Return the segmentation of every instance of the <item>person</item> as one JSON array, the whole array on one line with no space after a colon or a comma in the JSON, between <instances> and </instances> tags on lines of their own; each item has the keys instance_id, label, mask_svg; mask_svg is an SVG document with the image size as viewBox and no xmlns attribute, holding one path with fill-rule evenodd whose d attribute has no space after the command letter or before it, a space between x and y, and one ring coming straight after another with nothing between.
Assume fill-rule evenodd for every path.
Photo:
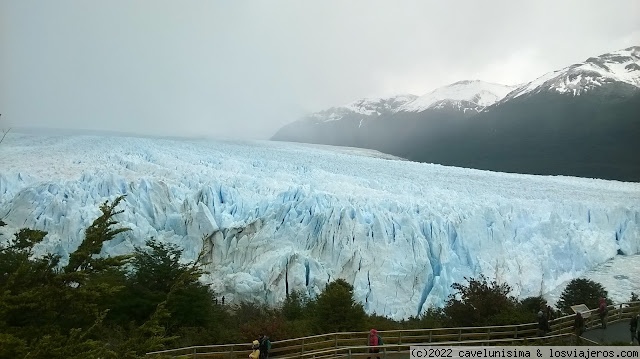
<instances>
[{"instance_id":1,"label":"person","mask_svg":"<svg viewBox=\"0 0 640 359\"><path fill-rule=\"evenodd\" d=\"M259 339L260 348L260 351L261 359L268 359L269 355L269 351L271 347L271 343L268 336L262 334Z\"/></svg>"},{"instance_id":2,"label":"person","mask_svg":"<svg viewBox=\"0 0 640 359\"><path fill-rule=\"evenodd\" d=\"M551 322L554 318L554 313L552 308L550 307L552 306L547 305L546 310L547 328L546 327L547 332L551 331Z\"/></svg>"},{"instance_id":3,"label":"person","mask_svg":"<svg viewBox=\"0 0 640 359\"><path fill-rule=\"evenodd\" d=\"M371 329L368 336L369 353L374 353L378 354L380 350L381 349L377 346L383 345L383 343L382 338L378 334L376 329ZM376 355L376 359L380 359L380 355ZM370 355L367 359L371 359Z\"/></svg>"},{"instance_id":4,"label":"person","mask_svg":"<svg viewBox=\"0 0 640 359\"><path fill-rule=\"evenodd\" d=\"M538 326L537 335L539 336L543 336L547 334L548 326L548 322L546 314L544 313L542 309L541 308L537 315L538 317Z\"/></svg>"},{"instance_id":5,"label":"person","mask_svg":"<svg viewBox=\"0 0 640 359\"><path fill-rule=\"evenodd\" d=\"M260 345L257 339L252 342L252 351L249 355L249 358L252 359L260 359L260 351L259 347Z\"/></svg>"},{"instance_id":6,"label":"person","mask_svg":"<svg viewBox=\"0 0 640 359\"><path fill-rule=\"evenodd\" d=\"M640 314L637 314L631 318L630 323L631 342L629 343L632 345L634 344L634 340L638 340L638 341L640 345L640 338L638 338L637 333L638 326L640 318Z\"/></svg>"},{"instance_id":7,"label":"person","mask_svg":"<svg viewBox=\"0 0 640 359\"><path fill-rule=\"evenodd\" d=\"M576 338L578 345L581 341L582 340L580 338L584 331L584 320L582 315L581 312L577 312L574 319L574 332L577 338L577 340Z\"/></svg>"},{"instance_id":8,"label":"person","mask_svg":"<svg viewBox=\"0 0 640 359\"><path fill-rule=\"evenodd\" d=\"M598 310L601 322L601 325L602 329L606 329L607 325L607 321L608 307L605 299L601 297L599 300L599 306Z\"/></svg>"}]
</instances>

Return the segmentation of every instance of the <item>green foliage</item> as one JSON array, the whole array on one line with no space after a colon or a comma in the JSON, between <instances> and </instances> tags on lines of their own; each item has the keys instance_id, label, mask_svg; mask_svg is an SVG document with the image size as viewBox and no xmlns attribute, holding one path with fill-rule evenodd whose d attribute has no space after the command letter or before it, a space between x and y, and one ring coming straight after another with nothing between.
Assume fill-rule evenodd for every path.
<instances>
[{"instance_id":1,"label":"green foliage","mask_svg":"<svg viewBox=\"0 0 640 359\"><path fill-rule=\"evenodd\" d=\"M103 242L129 229L120 227L113 217L122 212L115 210L122 197L111 203L106 202L100 207L102 214L87 228L85 240L71 257L67 266L61 268L59 256L52 255L33 259L32 247L44 239L46 232L27 229L20 230L13 239L0 248L0 358L142 358L144 353L174 347L247 342L267 333L273 341L337 331L361 331L371 328L382 330L443 327L461 325L482 325L532 322L543 301L541 297L531 297L519 302L510 295L511 290L507 285L490 282L485 278L468 279L466 284L454 283L455 295L450 296L444 308L430 308L418 317L399 322L375 314L366 315L362 306L353 299L353 286L341 279L332 282L315 298L310 298L303 292L293 291L286 298L281 307L273 308L260 303L219 304L210 288L199 281L203 271L200 265L203 251L193 263L181 261L182 251L179 247L152 239L147 241L145 248L137 248L130 257L98 258Z\"/></svg>"},{"instance_id":2,"label":"green foliage","mask_svg":"<svg viewBox=\"0 0 640 359\"><path fill-rule=\"evenodd\" d=\"M24 357L28 349L26 341L11 334L0 333L0 358L15 358Z\"/></svg>"},{"instance_id":3,"label":"green foliage","mask_svg":"<svg viewBox=\"0 0 640 359\"><path fill-rule=\"evenodd\" d=\"M131 230L128 228L113 228L117 223L113 217L123 212L123 210L117 211L115 209L125 196L119 196L110 204L106 200L100 207L102 215L95 220L85 231L85 238L77 250L70 255L69 262L65 269L66 271L94 269L98 269L103 266L119 266L125 258L112 258L108 259L94 258L94 256L99 254L105 241L112 240L117 234Z\"/></svg>"},{"instance_id":4,"label":"green foliage","mask_svg":"<svg viewBox=\"0 0 640 359\"><path fill-rule=\"evenodd\" d=\"M543 308L546 308L547 303L545 299L541 296L534 296L525 298L520 302L520 306L522 310L535 315L537 312Z\"/></svg>"},{"instance_id":5,"label":"green foliage","mask_svg":"<svg viewBox=\"0 0 640 359\"><path fill-rule=\"evenodd\" d=\"M28 353L28 358L135 358L149 350L161 349L176 338L167 334L167 327L172 315L165 307L165 302L172 303L169 293L137 326L120 326L110 320L108 314L129 287L130 280L125 274L126 257L94 259L101 249L102 243L127 229L112 229L118 223L111 218L118 213L115 209L122 196L110 204L106 202L101 206L102 216L95 220L85 233L86 237L76 253L71 255L69 265L60 269L60 257L53 255L31 258L32 247L46 236L46 232L24 229L15 234L15 240L0 249L0 326L0 357L22 357ZM180 280L175 280L170 293L176 293L194 283L179 276ZM158 278L148 277L151 283L160 282ZM189 268L190 274L197 273Z\"/></svg>"},{"instance_id":6,"label":"green foliage","mask_svg":"<svg viewBox=\"0 0 640 359\"><path fill-rule=\"evenodd\" d=\"M33 246L38 243L42 241L47 234L47 232L36 230L26 229L22 229L14 235L15 239L9 242L7 246L0 247L0 252L11 250L22 251L26 250L30 251ZM1 223L4 225L4 222Z\"/></svg>"},{"instance_id":7,"label":"green foliage","mask_svg":"<svg viewBox=\"0 0 640 359\"><path fill-rule=\"evenodd\" d=\"M148 249L136 248L135 253L129 263L131 272L127 278L126 288L119 297L109 317L123 325L130 321L138 325L155 312L157 307L162 303L170 314L164 323L169 333L175 333L181 326L192 327L208 327L209 323L216 321L223 315L220 308L213 303L213 292L206 286L200 283L198 279L202 273L198 263L179 263L183 251L176 246L152 239L146 242Z\"/></svg>"},{"instance_id":8,"label":"green foliage","mask_svg":"<svg viewBox=\"0 0 640 359\"><path fill-rule=\"evenodd\" d=\"M282 306L282 312L285 318L292 321L307 318L309 317L308 312L306 308L310 301L307 295L303 292L295 290L288 294Z\"/></svg>"},{"instance_id":9,"label":"green foliage","mask_svg":"<svg viewBox=\"0 0 640 359\"><path fill-rule=\"evenodd\" d=\"M375 328L378 330L392 330L403 329L402 323L391 319L387 317L378 315L374 313L366 316L365 321L365 328Z\"/></svg>"},{"instance_id":10,"label":"green foliage","mask_svg":"<svg viewBox=\"0 0 640 359\"><path fill-rule=\"evenodd\" d=\"M365 314L363 306L355 301L353 297L353 287L341 278L328 284L325 289L318 297L315 304L314 324L321 332L352 331L360 331L366 328L364 325Z\"/></svg>"},{"instance_id":11,"label":"green foliage","mask_svg":"<svg viewBox=\"0 0 640 359\"><path fill-rule=\"evenodd\" d=\"M631 292L631 296L630 301L633 302L640 301L640 297L635 292Z\"/></svg>"},{"instance_id":12,"label":"green foliage","mask_svg":"<svg viewBox=\"0 0 640 359\"><path fill-rule=\"evenodd\" d=\"M450 321L447 317L445 313L443 308L430 307L419 316L417 317L411 317L407 320L402 322L406 328L410 329L429 328L434 328L447 326Z\"/></svg>"},{"instance_id":13,"label":"green foliage","mask_svg":"<svg viewBox=\"0 0 640 359\"><path fill-rule=\"evenodd\" d=\"M611 300L607 296L608 294L602 285L589 279L578 278L570 281L561 294L557 306L558 310L565 314L573 313L570 307L573 305L584 304L591 309L599 308L599 298L605 298L608 304L612 304Z\"/></svg>"},{"instance_id":14,"label":"green foliage","mask_svg":"<svg viewBox=\"0 0 640 359\"><path fill-rule=\"evenodd\" d=\"M490 282L483 275L478 279L473 279L465 278L468 284L453 283L452 288L457 292L450 295L444 308L444 313L453 325L460 326L489 325L508 324L518 319L513 316L516 312L517 299L510 295L511 289L507 284L498 284L495 280Z\"/></svg>"},{"instance_id":15,"label":"green foliage","mask_svg":"<svg viewBox=\"0 0 640 359\"><path fill-rule=\"evenodd\" d=\"M537 313L542 309L546 314L547 301L541 296L533 296L522 299L519 303L519 308L518 312L520 317L520 322L525 323L537 322Z\"/></svg>"}]
</instances>

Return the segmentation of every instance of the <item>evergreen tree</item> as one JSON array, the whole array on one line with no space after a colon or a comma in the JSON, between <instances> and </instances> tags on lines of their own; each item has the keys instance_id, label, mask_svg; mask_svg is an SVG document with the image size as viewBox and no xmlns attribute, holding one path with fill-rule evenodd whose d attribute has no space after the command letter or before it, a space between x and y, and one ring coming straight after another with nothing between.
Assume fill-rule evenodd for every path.
<instances>
[{"instance_id":1,"label":"evergreen tree","mask_svg":"<svg viewBox=\"0 0 640 359\"><path fill-rule=\"evenodd\" d=\"M169 315L159 304L151 316L138 327L115 327L105 319L117 296L125 286L124 257L99 259L95 257L100 251L103 242L127 229L112 229L117 223L111 218L118 213L115 209L122 197L110 204L106 201L101 207L103 214L85 231L88 242L81 244L79 252L71 255L70 264L63 268L59 266L60 258L54 254L34 259L31 254L34 245L44 239L46 232L24 229L15 234L15 239L0 247L0 357L21 357L28 353L28 358L99 358L136 357L148 349L161 349L162 344L174 338L166 336L164 325L155 324ZM114 332L123 333L120 337L110 334Z\"/></svg>"},{"instance_id":2,"label":"evergreen tree","mask_svg":"<svg viewBox=\"0 0 640 359\"><path fill-rule=\"evenodd\" d=\"M599 298L605 298L608 304L612 304L612 300L608 299L608 294L602 285L592 280L581 278L576 278L569 282L561 294L558 302L557 303L557 307L563 314L572 314L571 305L584 304L589 308L592 309L598 308L599 304Z\"/></svg>"},{"instance_id":3,"label":"evergreen tree","mask_svg":"<svg viewBox=\"0 0 640 359\"><path fill-rule=\"evenodd\" d=\"M193 262L187 263L180 262L183 250L174 245L152 239L146 242L147 249L137 247L129 264L131 270L127 280L127 288L121 294L111 315L113 319L122 325L132 321L137 325L145 321L157 311L158 306L162 305L169 314L162 323L166 326L168 334L174 334L182 327L194 327L211 328L223 314L221 308L213 303L214 294L208 286L201 283L198 278L203 274L200 265L200 258Z\"/></svg>"},{"instance_id":4,"label":"evergreen tree","mask_svg":"<svg viewBox=\"0 0 640 359\"><path fill-rule=\"evenodd\" d=\"M353 294L353 286L342 279L337 279L327 285L325 289L318 297L315 304L314 323L317 328L322 332L351 331L357 331L364 330L365 318L365 314L363 306L355 301Z\"/></svg>"},{"instance_id":5,"label":"evergreen tree","mask_svg":"<svg viewBox=\"0 0 640 359\"><path fill-rule=\"evenodd\" d=\"M127 257L125 256L106 258L94 258L101 250L104 242L114 239L116 235L130 230L130 228L112 228L118 223L113 217L124 212L123 210L117 211L115 209L125 196L119 196L110 204L106 200L100 207L102 215L95 220L85 231L85 238L76 251L70 255L69 262L65 269L66 272L77 270L87 270L92 269L99 270L111 266L119 267Z\"/></svg>"},{"instance_id":6,"label":"evergreen tree","mask_svg":"<svg viewBox=\"0 0 640 359\"><path fill-rule=\"evenodd\" d=\"M305 318L307 316L307 312L306 312L309 299L302 291L295 290L287 295L282 307L283 314L287 320L297 320Z\"/></svg>"}]
</instances>

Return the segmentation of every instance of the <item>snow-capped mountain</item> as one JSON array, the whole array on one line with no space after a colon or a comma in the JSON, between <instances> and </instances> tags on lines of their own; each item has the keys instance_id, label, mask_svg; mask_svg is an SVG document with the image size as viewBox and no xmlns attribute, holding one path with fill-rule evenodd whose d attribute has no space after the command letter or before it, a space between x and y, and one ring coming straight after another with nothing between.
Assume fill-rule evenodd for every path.
<instances>
[{"instance_id":1,"label":"snow-capped mountain","mask_svg":"<svg viewBox=\"0 0 640 359\"><path fill-rule=\"evenodd\" d=\"M640 184L565 177L548 177L499 173L404 161L382 159L379 152L272 142L185 141L147 138L80 136L39 136L10 132L0 147L0 218L9 225L0 229L0 240L4 240L22 226L49 232L44 241L36 246L36 254L59 253L63 263L82 241L85 229L100 213L99 204L125 194L117 220L131 229L102 246L102 255L126 254L152 237L184 247L185 260L194 259L202 246L201 238L206 235L208 280L215 292L232 302L242 299L281 303L286 296L286 288L317 295L329 281L340 277L354 286L355 298L370 312L399 319L417 315L432 305L442 305L452 290L450 285L481 274L512 286L517 296L530 296L548 292L621 253L627 255L640 254ZM602 284L631 289L625 279ZM621 296L615 300L628 300L630 292L615 291Z\"/></svg>"},{"instance_id":2,"label":"snow-capped mountain","mask_svg":"<svg viewBox=\"0 0 640 359\"><path fill-rule=\"evenodd\" d=\"M522 96L535 94L546 91L577 96L608 84L627 84L640 88L640 46L635 46L601 55L597 57L592 57L581 63L571 65L559 70L548 73L527 84L521 86L504 98L503 102Z\"/></svg>"},{"instance_id":3,"label":"snow-capped mountain","mask_svg":"<svg viewBox=\"0 0 640 359\"><path fill-rule=\"evenodd\" d=\"M355 115L377 117L393 114L399 112L420 112L430 109L452 109L464 112L471 110L477 112L499 101L516 87L476 80L464 80L436 89L431 92L419 97L412 94L404 94L382 98L366 98L357 100L343 106L335 107L311 114L302 120L320 123L351 118Z\"/></svg>"},{"instance_id":4,"label":"snow-capped mountain","mask_svg":"<svg viewBox=\"0 0 640 359\"><path fill-rule=\"evenodd\" d=\"M381 116L396 112L399 107L418 98L418 96L410 94L402 94L389 97L377 98L365 98L354 101L343 106L335 107L312 114L302 120L310 121L317 123L342 120L348 117L356 117L360 118Z\"/></svg>"},{"instance_id":5,"label":"snow-capped mountain","mask_svg":"<svg viewBox=\"0 0 640 359\"><path fill-rule=\"evenodd\" d=\"M516 88L479 81L462 81L435 90L387 112L375 112L375 121L365 121L362 116L334 116L335 121L296 121L280 129L271 139L276 140L325 144L367 148L416 161L517 173L569 175L628 181L640 181L640 163L634 154L640 152L640 61L640 45L594 57L551 73Z\"/></svg>"},{"instance_id":6,"label":"snow-capped mountain","mask_svg":"<svg viewBox=\"0 0 640 359\"><path fill-rule=\"evenodd\" d=\"M499 101L516 87L476 80L470 81L465 80L454 83L450 85L438 88L400 107L397 111L410 112L420 112L434 108L436 109L449 108L465 111L473 111L478 112L484 108L493 104Z\"/></svg>"}]
</instances>

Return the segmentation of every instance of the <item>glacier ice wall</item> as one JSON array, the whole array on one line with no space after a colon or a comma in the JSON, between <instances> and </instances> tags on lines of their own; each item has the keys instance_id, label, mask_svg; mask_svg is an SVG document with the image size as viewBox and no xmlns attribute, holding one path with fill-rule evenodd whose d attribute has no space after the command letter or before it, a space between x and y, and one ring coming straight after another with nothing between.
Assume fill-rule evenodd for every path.
<instances>
[{"instance_id":1,"label":"glacier ice wall","mask_svg":"<svg viewBox=\"0 0 640 359\"><path fill-rule=\"evenodd\" d=\"M577 178L506 174L403 161L376 152L356 149L268 142L185 141L127 137L45 136L10 133L0 147L0 217L8 224L0 241L22 226L40 229L50 232L37 253L54 252L66 259L82 241L84 229L99 215L98 204L124 194L120 221L133 229L103 246L103 255L126 254L152 237L183 246L187 260L195 257L204 243L211 252L206 258L211 274L205 278L216 292L230 300L255 299L278 304L289 290L300 289L314 296L333 278L343 278L354 285L357 298L368 311L401 319L416 314L432 305L443 305L452 283L481 274L510 284L520 297L544 293L621 253L640 254L640 184Z\"/></svg>"}]
</instances>

